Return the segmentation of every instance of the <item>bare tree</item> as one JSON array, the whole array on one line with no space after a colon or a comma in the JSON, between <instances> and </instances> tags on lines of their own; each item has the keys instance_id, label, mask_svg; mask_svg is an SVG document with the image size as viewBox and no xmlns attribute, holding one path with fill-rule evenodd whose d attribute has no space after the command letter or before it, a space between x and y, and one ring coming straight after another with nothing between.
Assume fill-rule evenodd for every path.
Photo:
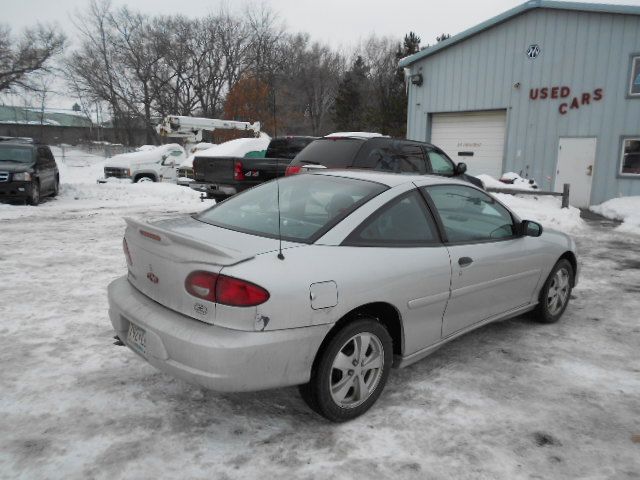
<instances>
[{"instance_id":1,"label":"bare tree","mask_svg":"<svg viewBox=\"0 0 640 480\"><path fill-rule=\"evenodd\" d=\"M32 87L31 80L35 73L49 72L52 67L52 60L63 51L66 41L65 35L59 32L55 26L38 24L36 27L25 29L17 40L12 36L10 28L4 25L0 25L0 92L17 87L28 89Z\"/></svg>"}]
</instances>

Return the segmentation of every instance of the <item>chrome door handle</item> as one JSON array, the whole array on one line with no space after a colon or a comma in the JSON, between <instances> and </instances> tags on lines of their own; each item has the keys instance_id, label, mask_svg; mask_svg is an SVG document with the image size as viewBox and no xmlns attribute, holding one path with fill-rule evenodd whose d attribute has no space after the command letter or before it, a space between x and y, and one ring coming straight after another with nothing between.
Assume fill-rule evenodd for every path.
<instances>
[{"instance_id":1,"label":"chrome door handle","mask_svg":"<svg viewBox=\"0 0 640 480\"><path fill-rule=\"evenodd\" d=\"M458 261L459 266L464 267L465 267L473 263L473 259L469 257L460 257Z\"/></svg>"}]
</instances>

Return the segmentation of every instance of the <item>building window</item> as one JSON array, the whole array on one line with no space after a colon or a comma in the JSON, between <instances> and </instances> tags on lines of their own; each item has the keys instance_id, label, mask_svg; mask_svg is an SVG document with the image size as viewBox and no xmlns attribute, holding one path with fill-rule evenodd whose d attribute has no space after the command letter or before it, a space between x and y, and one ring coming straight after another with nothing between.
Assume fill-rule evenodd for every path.
<instances>
[{"instance_id":1,"label":"building window","mask_svg":"<svg viewBox=\"0 0 640 480\"><path fill-rule=\"evenodd\" d=\"M623 140L621 166L621 175L631 175L640 176L640 137L638 138L628 138Z\"/></svg>"},{"instance_id":2,"label":"building window","mask_svg":"<svg viewBox=\"0 0 640 480\"><path fill-rule=\"evenodd\" d=\"M640 98L640 55L631 57L631 76L629 84L629 96L636 97Z\"/></svg>"}]
</instances>

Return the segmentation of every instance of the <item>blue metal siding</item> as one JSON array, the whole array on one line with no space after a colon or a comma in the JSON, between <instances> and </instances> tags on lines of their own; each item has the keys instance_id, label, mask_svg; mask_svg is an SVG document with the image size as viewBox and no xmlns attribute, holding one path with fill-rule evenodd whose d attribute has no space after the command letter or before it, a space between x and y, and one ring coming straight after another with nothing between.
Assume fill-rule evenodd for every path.
<instances>
[{"instance_id":1,"label":"blue metal siding","mask_svg":"<svg viewBox=\"0 0 640 480\"><path fill-rule=\"evenodd\" d=\"M559 137L598 137L591 202L596 203L621 195L640 195L640 178L622 178L618 175L622 136L640 136L640 99L627 98L630 54L640 52L640 16L619 14L547 9L535 9L519 15L411 64L411 73L423 72L424 82L421 87L409 86L408 138L428 141L428 121L430 113L445 112L508 109L505 156L505 170L526 173L548 189L554 184ZM563 85L571 87L571 96L567 99L529 100L529 89ZM558 108L560 104L586 92L592 93L596 88L604 88L603 99L560 114ZM529 59L525 54L528 44L540 44L541 54L535 59Z\"/></svg>"}]
</instances>

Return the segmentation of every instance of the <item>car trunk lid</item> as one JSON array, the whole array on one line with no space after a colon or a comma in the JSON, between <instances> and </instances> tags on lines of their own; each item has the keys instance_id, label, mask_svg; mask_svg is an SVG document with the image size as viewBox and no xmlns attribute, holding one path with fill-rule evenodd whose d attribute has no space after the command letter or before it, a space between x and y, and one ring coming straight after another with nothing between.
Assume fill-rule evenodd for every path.
<instances>
[{"instance_id":1,"label":"car trunk lid","mask_svg":"<svg viewBox=\"0 0 640 480\"><path fill-rule=\"evenodd\" d=\"M190 217L149 223L126 218L127 227L125 233L126 250L128 250L128 277L133 286L155 301L173 310L208 323L215 323L215 304L192 296L186 291L184 283L190 272L201 270L218 274L223 267L233 265L249 260L258 254L277 249L277 240L254 236L200 222Z\"/></svg>"}]
</instances>

